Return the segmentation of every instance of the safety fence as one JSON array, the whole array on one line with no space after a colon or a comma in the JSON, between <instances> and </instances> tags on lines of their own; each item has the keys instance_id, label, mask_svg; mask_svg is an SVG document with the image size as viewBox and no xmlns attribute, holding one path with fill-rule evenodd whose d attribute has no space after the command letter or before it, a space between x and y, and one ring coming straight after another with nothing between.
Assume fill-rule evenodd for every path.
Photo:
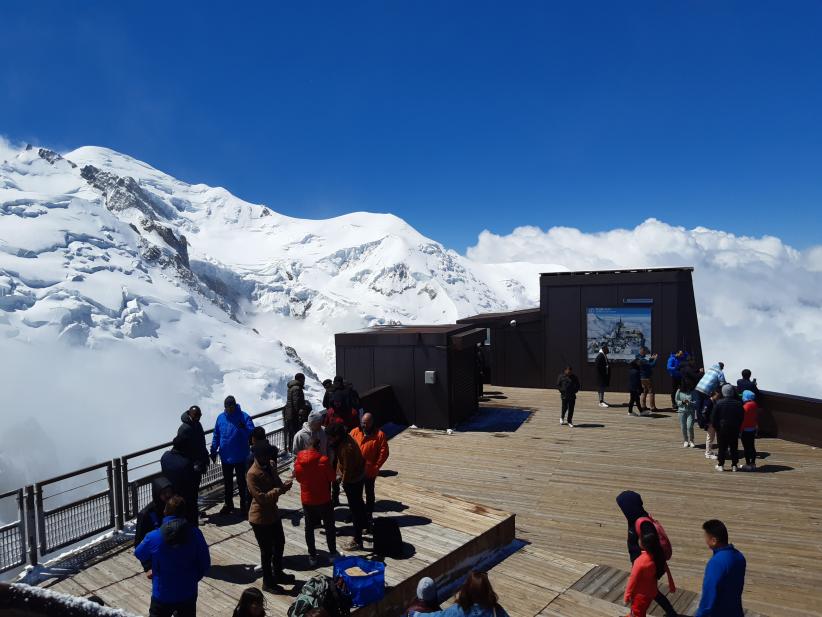
<instances>
[{"instance_id":1,"label":"safety fence","mask_svg":"<svg viewBox=\"0 0 822 617\"><path fill-rule=\"evenodd\" d=\"M0 511L5 519L14 519L0 527L0 574L27 564L36 565L39 558L110 530L121 530L151 499L151 481L160 474L160 457L173 443L168 442L42 481L0 495ZM282 425L282 407L251 416L257 426L265 427L268 440L282 451L285 449L285 435ZM201 479L200 490L205 490L222 482L222 472L219 462L207 468ZM211 429L205 432L207 436L213 433Z\"/></svg>"}]
</instances>

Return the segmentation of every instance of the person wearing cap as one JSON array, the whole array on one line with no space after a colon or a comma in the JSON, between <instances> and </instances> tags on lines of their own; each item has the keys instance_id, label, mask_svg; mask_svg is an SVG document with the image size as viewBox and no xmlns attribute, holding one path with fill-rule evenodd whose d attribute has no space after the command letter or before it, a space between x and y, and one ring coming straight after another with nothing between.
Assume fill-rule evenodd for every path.
<instances>
[{"instance_id":1,"label":"person wearing cap","mask_svg":"<svg viewBox=\"0 0 822 617\"><path fill-rule=\"evenodd\" d=\"M742 392L742 398L744 413L740 436L743 446L746 463L742 468L743 471L756 471L756 454L755 442L758 426L758 405L756 401L756 394L750 390L746 390Z\"/></svg>"},{"instance_id":2,"label":"person wearing cap","mask_svg":"<svg viewBox=\"0 0 822 617\"><path fill-rule=\"evenodd\" d=\"M717 434L718 447L716 471L724 471L724 465L729 449L732 464L731 471L738 471L738 444L740 431L745 415L743 404L737 397L735 387L726 383L721 389L722 397L715 405L712 413L711 422Z\"/></svg>"},{"instance_id":3,"label":"person wearing cap","mask_svg":"<svg viewBox=\"0 0 822 617\"><path fill-rule=\"evenodd\" d=\"M249 415L243 411L233 396L227 396L224 402L224 411L218 416L215 426L211 446L211 459L214 463L218 454L220 455L224 484L224 507L220 510L221 515L234 513L233 496L233 479L236 474L240 500L241 512L247 515L249 504L249 498L246 483L246 460L250 449L249 442L254 426L253 422Z\"/></svg>"},{"instance_id":4,"label":"person wearing cap","mask_svg":"<svg viewBox=\"0 0 822 617\"><path fill-rule=\"evenodd\" d=\"M263 591L281 594L285 591L278 585L282 584L292 584L295 580L293 575L286 574L281 567L285 544L285 537L278 507L278 498L292 488L292 481L283 482L277 473L276 458L276 449L267 442L259 441L253 446L254 462L246 474L246 479L251 499L248 517L260 550L263 575Z\"/></svg>"},{"instance_id":5,"label":"person wearing cap","mask_svg":"<svg viewBox=\"0 0 822 617\"><path fill-rule=\"evenodd\" d=\"M333 557L336 553L336 535L334 513L331 497L331 484L335 478L335 472L327 456L320 452L320 442L318 438L312 437L306 448L301 449L297 455L294 467L294 477L300 485L300 495L305 517L305 538L309 553L309 565L315 569L318 564L315 542L314 530L321 524L325 530L329 554Z\"/></svg>"},{"instance_id":6,"label":"person wearing cap","mask_svg":"<svg viewBox=\"0 0 822 617\"><path fill-rule=\"evenodd\" d=\"M418 582L416 596L407 607L404 613L404 617L409 617L415 613L425 614L443 610L438 602L436 585L431 577L424 577Z\"/></svg>"},{"instance_id":7,"label":"person wearing cap","mask_svg":"<svg viewBox=\"0 0 822 617\"><path fill-rule=\"evenodd\" d=\"M326 414L321 410L312 410L309 414L307 420L299 431L294 436L292 446L292 453L296 456L303 450L307 449L311 441L316 438L319 441L318 450L323 456L328 456L327 437L323 428L322 424Z\"/></svg>"}]
</instances>

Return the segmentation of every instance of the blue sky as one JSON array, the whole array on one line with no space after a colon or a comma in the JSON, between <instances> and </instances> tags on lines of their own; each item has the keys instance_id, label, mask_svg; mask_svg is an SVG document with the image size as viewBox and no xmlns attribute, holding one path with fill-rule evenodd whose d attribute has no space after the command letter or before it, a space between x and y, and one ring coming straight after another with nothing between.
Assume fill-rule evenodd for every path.
<instances>
[{"instance_id":1,"label":"blue sky","mask_svg":"<svg viewBox=\"0 0 822 617\"><path fill-rule=\"evenodd\" d=\"M64 149L90 144L107 146L136 157L185 180L224 186L237 195L294 216L321 218L354 210L389 211L403 217L427 235L463 252L484 228L503 234L520 225L573 225L589 232L634 225L651 216L690 227L704 225L741 234L776 234L798 248L819 242L822 178L822 3L818 2L444 2L262 3L256 8L204 3L80 2L2 3L0 16L0 135Z\"/></svg>"}]
</instances>

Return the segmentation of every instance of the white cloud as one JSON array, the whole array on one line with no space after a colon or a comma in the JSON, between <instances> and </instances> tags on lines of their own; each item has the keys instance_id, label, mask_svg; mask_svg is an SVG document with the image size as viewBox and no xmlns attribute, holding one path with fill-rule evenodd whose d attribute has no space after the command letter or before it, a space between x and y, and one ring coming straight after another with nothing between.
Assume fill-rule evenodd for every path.
<instances>
[{"instance_id":1,"label":"white cloud","mask_svg":"<svg viewBox=\"0 0 822 617\"><path fill-rule=\"evenodd\" d=\"M772 236L748 237L701 227L690 229L672 226L655 219L649 219L633 229L620 229L598 233L585 233L577 229L558 226L545 231L535 227L519 227L505 237L483 230L476 245L468 249L468 257L477 261L491 263L522 261L558 264L571 270L652 267L693 266L696 297L705 362L724 361L730 376L747 367L754 371L764 388L803 395L822 396L822 282L822 245L799 251Z\"/></svg>"}]
</instances>

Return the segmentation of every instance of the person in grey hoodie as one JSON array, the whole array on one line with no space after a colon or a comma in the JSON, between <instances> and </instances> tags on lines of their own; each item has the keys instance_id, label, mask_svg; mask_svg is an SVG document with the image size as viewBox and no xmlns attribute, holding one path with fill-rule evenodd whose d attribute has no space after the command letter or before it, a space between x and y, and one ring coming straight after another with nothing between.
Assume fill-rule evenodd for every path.
<instances>
[{"instance_id":1,"label":"person in grey hoodie","mask_svg":"<svg viewBox=\"0 0 822 617\"><path fill-rule=\"evenodd\" d=\"M328 454L327 441L327 437L322 425L325 414L322 410L310 411L307 420L293 438L292 451L295 456L302 450L308 449L311 440L315 438L319 440L318 450L320 454L325 456Z\"/></svg>"}]
</instances>

